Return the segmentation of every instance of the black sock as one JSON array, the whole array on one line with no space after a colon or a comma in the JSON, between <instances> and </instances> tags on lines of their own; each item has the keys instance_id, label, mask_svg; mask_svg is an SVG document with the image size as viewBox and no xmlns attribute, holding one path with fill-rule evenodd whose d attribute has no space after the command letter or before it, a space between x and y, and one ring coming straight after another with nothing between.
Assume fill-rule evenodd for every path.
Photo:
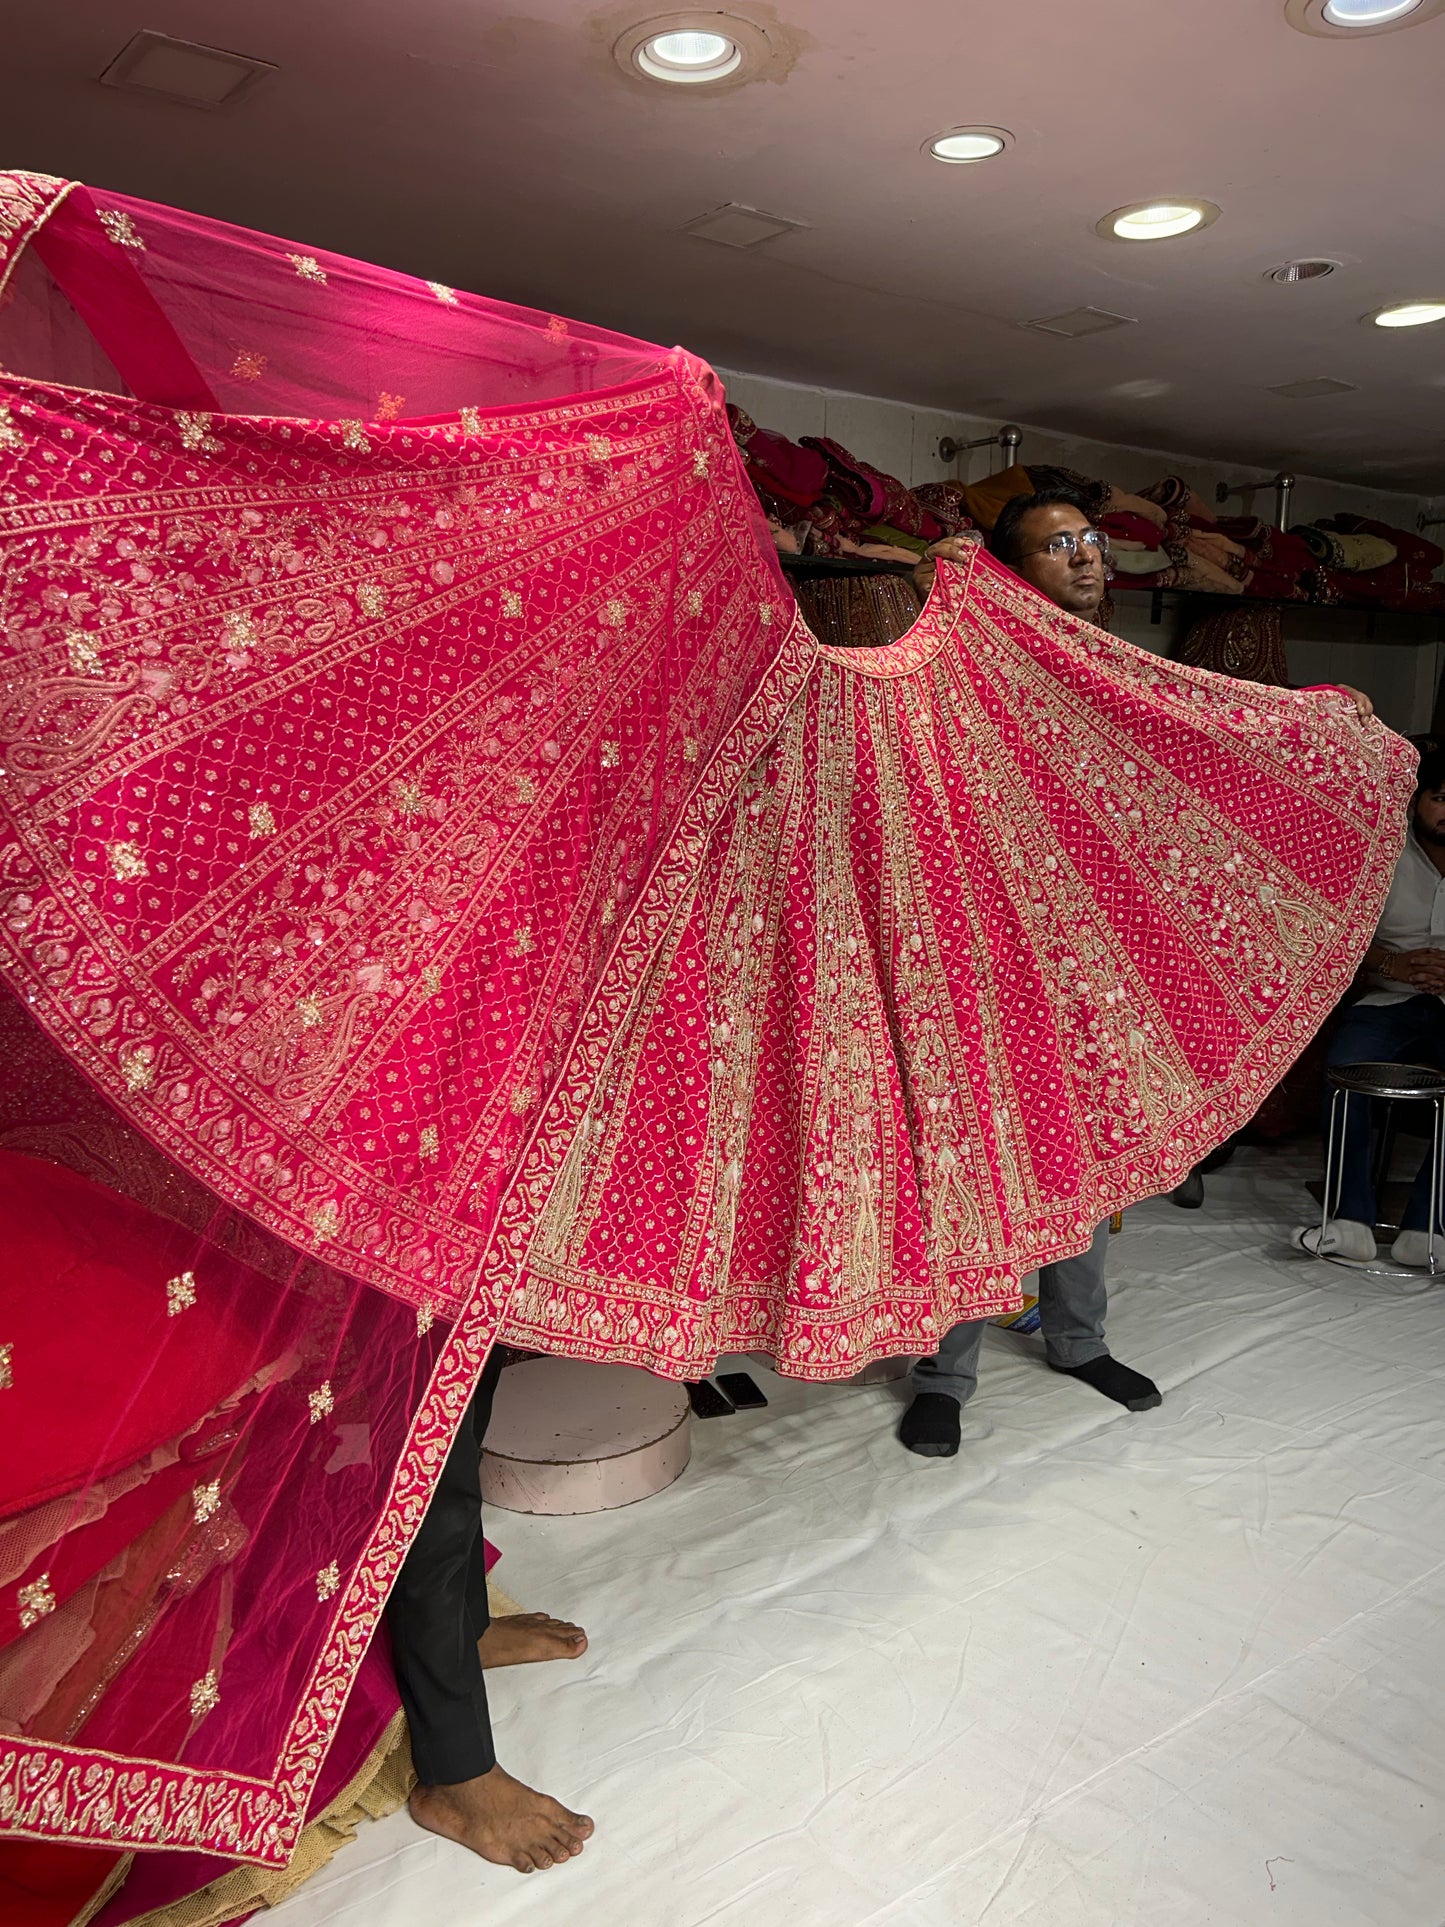
<instances>
[{"instance_id":1,"label":"black sock","mask_svg":"<svg viewBox=\"0 0 1445 1927\"><path fill-rule=\"evenodd\" d=\"M1050 1369L1081 1380L1105 1396L1117 1401L1133 1412L1155 1408L1162 1403L1162 1395L1153 1381L1106 1354L1077 1367L1062 1366L1049 1361Z\"/></svg>"},{"instance_id":2,"label":"black sock","mask_svg":"<svg viewBox=\"0 0 1445 1927\"><path fill-rule=\"evenodd\" d=\"M923 1393L916 1395L900 1421L897 1435L907 1449L922 1456L949 1457L957 1454L961 1435L961 1408L958 1400L945 1394Z\"/></svg>"}]
</instances>

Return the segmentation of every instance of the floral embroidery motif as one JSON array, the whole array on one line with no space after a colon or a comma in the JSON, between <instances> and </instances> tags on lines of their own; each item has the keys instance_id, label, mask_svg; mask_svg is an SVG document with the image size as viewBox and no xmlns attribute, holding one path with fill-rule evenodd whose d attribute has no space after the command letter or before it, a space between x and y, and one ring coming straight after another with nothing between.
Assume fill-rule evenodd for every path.
<instances>
[{"instance_id":1,"label":"floral embroidery motif","mask_svg":"<svg viewBox=\"0 0 1445 1927\"><path fill-rule=\"evenodd\" d=\"M101 208L96 209L101 224L110 240L117 245L139 251L146 251L146 242L134 227L132 217L125 211Z\"/></svg>"},{"instance_id":2,"label":"floral embroidery motif","mask_svg":"<svg viewBox=\"0 0 1445 1927\"><path fill-rule=\"evenodd\" d=\"M193 1510L194 1520L197 1525L203 1524L210 1520L219 1509L221 1501L221 1481L217 1479L198 1486L193 1490Z\"/></svg>"},{"instance_id":3,"label":"floral embroidery motif","mask_svg":"<svg viewBox=\"0 0 1445 1927\"><path fill-rule=\"evenodd\" d=\"M334 1596L340 1585L340 1576L338 1563L334 1560L318 1571L316 1578L316 1589L318 1601L324 1602Z\"/></svg>"},{"instance_id":4,"label":"floral embroidery motif","mask_svg":"<svg viewBox=\"0 0 1445 1927\"><path fill-rule=\"evenodd\" d=\"M421 985L424 995L428 998L433 998L440 992L444 974L438 965L429 965L424 968L421 974Z\"/></svg>"},{"instance_id":5,"label":"floral embroidery motif","mask_svg":"<svg viewBox=\"0 0 1445 1927\"><path fill-rule=\"evenodd\" d=\"M703 611L703 596L699 590L694 589L687 592L685 604L687 615L691 618L697 618L701 616Z\"/></svg>"},{"instance_id":6,"label":"floral embroidery motif","mask_svg":"<svg viewBox=\"0 0 1445 1927\"><path fill-rule=\"evenodd\" d=\"M226 614L223 619L223 631L226 644L232 652L242 654L258 646L260 638L254 616L249 611L233 611ZM244 662L227 663L232 667L244 667Z\"/></svg>"},{"instance_id":7,"label":"floral embroidery motif","mask_svg":"<svg viewBox=\"0 0 1445 1927\"><path fill-rule=\"evenodd\" d=\"M334 1201L329 1201L318 1209L312 1220L312 1229L317 1238L326 1241L334 1239L340 1228L341 1220L339 1208Z\"/></svg>"},{"instance_id":8,"label":"floral embroidery motif","mask_svg":"<svg viewBox=\"0 0 1445 1927\"><path fill-rule=\"evenodd\" d=\"M619 628L625 625L629 614L627 602L620 598L614 597L609 599L605 605L602 619L608 627Z\"/></svg>"},{"instance_id":9,"label":"floral embroidery motif","mask_svg":"<svg viewBox=\"0 0 1445 1927\"><path fill-rule=\"evenodd\" d=\"M394 783L392 791L394 806L402 816L414 816L423 813L426 807L426 799L419 785L413 781Z\"/></svg>"},{"instance_id":10,"label":"floral embroidery motif","mask_svg":"<svg viewBox=\"0 0 1445 1927\"><path fill-rule=\"evenodd\" d=\"M101 655L101 646L98 639L77 630L69 633L65 638L71 669L77 675L95 674Z\"/></svg>"},{"instance_id":11,"label":"floral embroidery motif","mask_svg":"<svg viewBox=\"0 0 1445 1927\"><path fill-rule=\"evenodd\" d=\"M568 322L560 316L551 315L546 325L546 332L548 336L555 340L566 338L570 332Z\"/></svg>"},{"instance_id":12,"label":"floral embroidery motif","mask_svg":"<svg viewBox=\"0 0 1445 1927\"><path fill-rule=\"evenodd\" d=\"M0 1345L0 1390L13 1389L14 1382L13 1371L13 1360L14 1346L12 1341Z\"/></svg>"},{"instance_id":13,"label":"floral embroidery motif","mask_svg":"<svg viewBox=\"0 0 1445 1927\"><path fill-rule=\"evenodd\" d=\"M250 804L248 812L248 824L250 838L259 838L269 836L275 833L277 827L271 806L263 801Z\"/></svg>"},{"instance_id":14,"label":"floral embroidery motif","mask_svg":"<svg viewBox=\"0 0 1445 1927\"><path fill-rule=\"evenodd\" d=\"M189 411L177 411L176 420L180 433L182 447L189 452L219 453L222 449L222 443L209 432L213 417L208 413Z\"/></svg>"},{"instance_id":15,"label":"floral embroidery motif","mask_svg":"<svg viewBox=\"0 0 1445 1927\"><path fill-rule=\"evenodd\" d=\"M304 1029L319 1029L324 1022L324 1009L320 998L315 992L306 994L297 1000L296 1008Z\"/></svg>"},{"instance_id":16,"label":"floral embroidery motif","mask_svg":"<svg viewBox=\"0 0 1445 1927\"><path fill-rule=\"evenodd\" d=\"M188 1270L166 1280L167 1316L172 1318L195 1305L197 1294L197 1281L193 1271Z\"/></svg>"},{"instance_id":17,"label":"floral embroidery motif","mask_svg":"<svg viewBox=\"0 0 1445 1927\"><path fill-rule=\"evenodd\" d=\"M18 1589L19 1621L21 1628L27 1630L41 1619L55 1610L57 1603L49 1573L40 1574L35 1581Z\"/></svg>"},{"instance_id":18,"label":"floral embroidery motif","mask_svg":"<svg viewBox=\"0 0 1445 1927\"><path fill-rule=\"evenodd\" d=\"M513 620L519 619L523 616L524 608L522 597L516 592L512 590L503 590L501 598L502 614L508 619Z\"/></svg>"},{"instance_id":19,"label":"floral embroidery motif","mask_svg":"<svg viewBox=\"0 0 1445 1927\"><path fill-rule=\"evenodd\" d=\"M202 1719L219 1704L220 1696L217 1671L213 1668L191 1686L189 1697L190 1710L193 1720Z\"/></svg>"},{"instance_id":20,"label":"floral embroidery motif","mask_svg":"<svg viewBox=\"0 0 1445 1927\"><path fill-rule=\"evenodd\" d=\"M371 619L380 618L385 612L387 604L386 592L378 583L366 582L358 585L356 591L356 599L365 616Z\"/></svg>"},{"instance_id":21,"label":"floral embroidery motif","mask_svg":"<svg viewBox=\"0 0 1445 1927\"><path fill-rule=\"evenodd\" d=\"M107 854L112 874L116 881L129 882L141 880L149 874L147 862L138 845L132 841L117 841L107 844Z\"/></svg>"},{"instance_id":22,"label":"floral embroidery motif","mask_svg":"<svg viewBox=\"0 0 1445 1927\"><path fill-rule=\"evenodd\" d=\"M25 437L13 421L11 407L7 404L0 404L0 450L9 453L18 453L25 445Z\"/></svg>"},{"instance_id":23,"label":"floral embroidery motif","mask_svg":"<svg viewBox=\"0 0 1445 1927\"><path fill-rule=\"evenodd\" d=\"M371 453L371 444L364 433L365 424L358 419L342 419L335 424L341 432L344 446L358 453Z\"/></svg>"},{"instance_id":24,"label":"floral embroidery motif","mask_svg":"<svg viewBox=\"0 0 1445 1927\"><path fill-rule=\"evenodd\" d=\"M617 767L621 759L621 746L616 740L603 740L599 748L599 760L603 769L612 769Z\"/></svg>"},{"instance_id":25,"label":"floral embroidery motif","mask_svg":"<svg viewBox=\"0 0 1445 1927\"><path fill-rule=\"evenodd\" d=\"M404 396L382 391L377 398L375 413L375 420L382 422L395 421L399 416L405 400Z\"/></svg>"},{"instance_id":26,"label":"floral embroidery motif","mask_svg":"<svg viewBox=\"0 0 1445 1927\"><path fill-rule=\"evenodd\" d=\"M518 958L533 953L536 948L536 941L529 923L523 923L514 930L509 948L512 956Z\"/></svg>"},{"instance_id":27,"label":"floral embroidery motif","mask_svg":"<svg viewBox=\"0 0 1445 1927\"><path fill-rule=\"evenodd\" d=\"M512 1113L518 1116L524 1116L535 1106L538 1094L535 1089L527 1085L520 1085L513 1090L509 1100Z\"/></svg>"},{"instance_id":28,"label":"floral embroidery motif","mask_svg":"<svg viewBox=\"0 0 1445 1927\"><path fill-rule=\"evenodd\" d=\"M688 764L695 764L699 758L699 745L693 737L685 737L682 746L682 760Z\"/></svg>"},{"instance_id":29,"label":"floral embroidery motif","mask_svg":"<svg viewBox=\"0 0 1445 1927\"><path fill-rule=\"evenodd\" d=\"M334 1407L334 1393L328 1378L307 1396L310 1413L310 1423L314 1424L333 1413Z\"/></svg>"},{"instance_id":30,"label":"floral embroidery motif","mask_svg":"<svg viewBox=\"0 0 1445 1927\"><path fill-rule=\"evenodd\" d=\"M585 437L585 443L591 457L598 462L610 459L613 451L611 439L603 434L592 434Z\"/></svg>"},{"instance_id":31,"label":"floral embroidery motif","mask_svg":"<svg viewBox=\"0 0 1445 1927\"><path fill-rule=\"evenodd\" d=\"M426 1303L418 1307L416 1314L416 1328L418 1337L423 1336L431 1329L435 1319L435 1310L432 1304Z\"/></svg>"},{"instance_id":32,"label":"floral embroidery motif","mask_svg":"<svg viewBox=\"0 0 1445 1927\"><path fill-rule=\"evenodd\" d=\"M694 480L703 480L708 477L710 466L710 454L708 450L700 448L694 451L692 471Z\"/></svg>"},{"instance_id":33,"label":"floral embroidery motif","mask_svg":"<svg viewBox=\"0 0 1445 1927\"><path fill-rule=\"evenodd\" d=\"M470 437L475 437L481 435L480 409L475 406L463 406L458 412L463 434Z\"/></svg>"},{"instance_id":34,"label":"floral embroidery motif","mask_svg":"<svg viewBox=\"0 0 1445 1927\"><path fill-rule=\"evenodd\" d=\"M428 1162L436 1162L439 1156L439 1134L437 1125L429 1124L422 1127L419 1138L419 1152L422 1159Z\"/></svg>"},{"instance_id":35,"label":"floral embroidery motif","mask_svg":"<svg viewBox=\"0 0 1445 1927\"><path fill-rule=\"evenodd\" d=\"M315 257L308 254L288 253L287 257L293 265L298 276L303 279L317 284L326 284L328 279L327 272Z\"/></svg>"},{"instance_id":36,"label":"floral embroidery motif","mask_svg":"<svg viewBox=\"0 0 1445 1927\"><path fill-rule=\"evenodd\" d=\"M452 288L437 281L428 281L426 285L437 300L448 306L455 307L459 305L456 291Z\"/></svg>"},{"instance_id":37,"label":"floral embroidery motif","mask_svg":"<svg viewBox=\"0 0 1445 1927\"><path fill-rule=\"evenodd\" d=\"M147 1046L132 1046L121 1052L120 1063L121 1073L129 1093L136 1095L150 1091L154 1086L156 1077L153 1048Z\"/></svg>"},{"instance_id":38,"label":"floral embroidery motif","mask_svg":"<svg viewBox=\"0 0 1445 1927\"><path fill-rule=\"evenodd\" d=\"M236 354L230 367L230 373L234 378L249 382L259 380L268 366L268 356L253 350L241 349Z\"/></svg>"}]
</instances>

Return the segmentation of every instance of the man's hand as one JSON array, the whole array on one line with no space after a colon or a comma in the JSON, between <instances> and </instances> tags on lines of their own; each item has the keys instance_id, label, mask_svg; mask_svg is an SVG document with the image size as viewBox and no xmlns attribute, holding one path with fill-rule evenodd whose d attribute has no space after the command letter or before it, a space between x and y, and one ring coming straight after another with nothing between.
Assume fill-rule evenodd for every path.
<instances>
[{"instance_id":1,"label":"man's hand","mask_svg":"<svg viewBox=\"0 0 1445 1927\"><path fill-rule=\"evenodd\" d=\"M1359 721L1369 720L1374 714L1374 707L1370 698L1365 692L1347 685L1337 685L1340 691L1353 701ZM1416 954L1434 954L1432 953L1412 953Z\"/></svg>"},{"instance_id":2,"label":"man's hand","mask_svg":"<svg viewBox=\"0 0 1445 1927\"><path fill-rule=\"evenodd\" d=\"M1445 992L1445 951L1427 947L1408 951L1388 953L1377 967L1382 975L1419 991L1435 993Z\"/></svg>"},{"instance_id":3,"label":"man's hand","mask_svg":"<svg viewBox=\"0 0 1445 1927\"><path fill-rule=\"evenodd\" d=\"M932 544L926 551L913 570L914 586L921 600L925 600L931 591L936 574L936 563L939 558L959 564L966 562L972 549L982 544L983 536L977 531L965 531Z\"/></svg>"}]
</instances>

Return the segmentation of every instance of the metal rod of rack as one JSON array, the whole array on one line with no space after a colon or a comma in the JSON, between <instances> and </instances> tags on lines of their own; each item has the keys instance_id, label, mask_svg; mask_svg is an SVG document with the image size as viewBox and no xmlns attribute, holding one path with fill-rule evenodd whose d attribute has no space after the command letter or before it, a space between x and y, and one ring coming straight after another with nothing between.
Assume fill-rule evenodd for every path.
<instances>
[{"instance_id":1,"label":"metal rod of rack","mask_svg":"<svg viewBox=\"0 0 1445 1927\"><path fill-rule=\"evenodd\" d=\"M1275 492L1275 526L1281 529L1286 528L1291 496L1297 480L1293 474L1281 471L1275 475L1270 483L1254 482L1232 485L1221 482L1216 486L1215 495L1216 502L1222 505L1233 495L1244 497L1263 487L1272 487Z\"/></svg>"},{"instance_id":2,"label":"metal rod of rack","mask_svg":"<svg viewBox=\"0 0 1445 1927\"><path fill-rule=\"evenodd\" d=\"M967 441L960 441L952 437L941 438L937 446L938 458L947 465L952 465L963 452L986 446L998 446L1004 451L1006 468L1016 459L1022 436L1022 430L1015 424L1006 424L994 433Z\"/></svg>"},{"instance_id":3,"label":"metal rod of rack","mask_svg":"<svg viewBox=\"0 0 1445 1927\"><path fill-rule=\"evenodd\" d=\"M1417 516L1417 531L1422 532L1431 527L1445 525L1445 515L1427 517L1422 510Z\"/></svg>"}]
</instances>

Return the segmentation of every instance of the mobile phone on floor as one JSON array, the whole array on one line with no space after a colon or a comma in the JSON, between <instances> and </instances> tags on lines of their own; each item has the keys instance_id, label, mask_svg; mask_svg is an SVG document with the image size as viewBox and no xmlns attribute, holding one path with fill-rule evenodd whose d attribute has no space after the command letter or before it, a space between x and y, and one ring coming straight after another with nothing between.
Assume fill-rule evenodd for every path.
<instances>
[{"instance_id":1,"label":"mobile phone on floor","mask_svg":"<svg viewBox=\"0 0 1445 1927\"><path fill-rule=\"evenodd\" d=\"M713 1418L732 1414L735 1409L733 1402L710 1380L685 1382L693 1414L700 1419Z\"/></svg>"},{"instance_id":2,"label":"mobile phone on floor","mask_svg":"<svg viewBox=\"0 0 1445 1927\"><path fill-rule=\"evenodd\" d=\"M752 1409L767 1406L769 1400L750 1375L744 1372L718 1374L717 1385L737 1409Z\"/></svg>"}]
</instances>

